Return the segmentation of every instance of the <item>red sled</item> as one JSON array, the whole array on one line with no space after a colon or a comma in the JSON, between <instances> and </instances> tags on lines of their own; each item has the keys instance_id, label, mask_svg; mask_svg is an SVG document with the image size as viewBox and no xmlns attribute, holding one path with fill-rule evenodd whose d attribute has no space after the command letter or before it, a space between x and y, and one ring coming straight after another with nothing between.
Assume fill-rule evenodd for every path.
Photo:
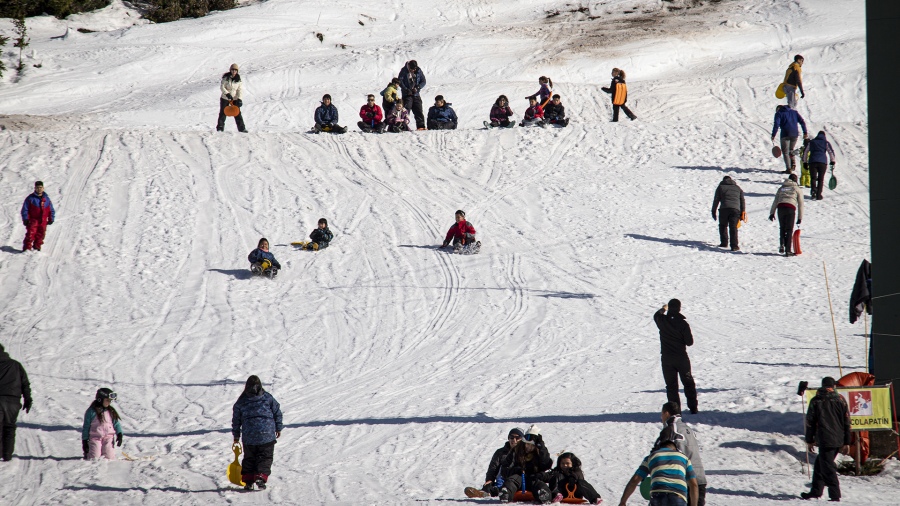
<instances>
[{"instance_id":1,"label":"red sled","mask_svg":"<svg viewBox=\"0 0 900 506\"><path fill-rule=\"evenodd\" d=\"M799 228L793 232L792 241L793 253L796 255L800 255L802 252L801 248L800 239L801 232Z\"/></svg>"}]
</instances>

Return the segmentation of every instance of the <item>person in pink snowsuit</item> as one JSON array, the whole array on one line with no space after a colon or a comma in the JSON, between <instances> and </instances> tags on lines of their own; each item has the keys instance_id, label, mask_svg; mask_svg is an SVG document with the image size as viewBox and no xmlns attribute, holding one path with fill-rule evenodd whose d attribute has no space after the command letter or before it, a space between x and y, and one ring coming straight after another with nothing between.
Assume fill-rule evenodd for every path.
<instances>
[{"instance_id":1,"label":"person in pink snowsuit","mask_svg":"<svg viewBox=\"0 0 900 506\"><path fill-rule=\"evenodd\" d=\"M26 234L23 243L23 251L27 251L33 248L40 252L44 239L47 225L53 224L55 217L55 210L49 197L44 191L44 186L42 181L36 181L34 185L34 193L30 194L24 201L21 211L21 215L23 223L26 228Z\"/></svg>"},{"instance_id":2,"label":"person in pink snowsuit","mask_svg":"<svg viewBox=\"0 0 900 506\"><path fill-rule=\"evenodd\" d=\"M96 397L85 414L82 435L82 447L85 460L97 459L103 457L109 460L116 460L114 445L121 447L123 436L118 413L111 405L111 401L116 400L117 394L108 388L99 388Z\"/></svg>"}]
</instances>

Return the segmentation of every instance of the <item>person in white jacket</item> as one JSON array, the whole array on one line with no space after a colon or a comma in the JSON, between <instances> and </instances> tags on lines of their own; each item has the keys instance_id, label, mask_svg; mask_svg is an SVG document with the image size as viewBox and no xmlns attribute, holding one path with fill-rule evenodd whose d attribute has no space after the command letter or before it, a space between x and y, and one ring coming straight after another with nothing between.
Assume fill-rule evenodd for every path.
<instances>
[{"instance_id":1,"label":"person in white jacket","mask_svg":"<svg viewBox=\"0 0 900 506\"><path fill-rule=\"evenodd\" d=\"M226 118L225 111L225 107L232 103L239 108L242 107L242 83L240 78L238 65L235 63L230 66L230 70L222 76L220 87L221 92L220 101L220 107L216 131L224 131L224 127ZM241 113L234 117L239 132L247 132Z\"/></svg>"},{"instance_id":2,"label":"person in white jacket","mask_svg":"<svg viewBox=\"0 0 900 506\"><path fill-rule=\"evenodd\" d=\"M780 243L779 252L787 256L793 256L792 247L792 240L794 221L796 216L796 224L800 226L803 215L803 197L801 189L797 183L797 174L790 174L776 193L770 212L769 220L774 221L777 210L780 227Z\"/></svg>"}]
</instances>

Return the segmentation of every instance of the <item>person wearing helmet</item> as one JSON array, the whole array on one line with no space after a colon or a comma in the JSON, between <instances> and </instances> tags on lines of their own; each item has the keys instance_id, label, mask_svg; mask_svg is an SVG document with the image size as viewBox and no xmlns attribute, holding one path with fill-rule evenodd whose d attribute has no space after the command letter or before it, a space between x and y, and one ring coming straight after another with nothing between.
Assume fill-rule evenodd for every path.
<instances>
[{"instance_id":1,"label":"person wearing helmet","mask_svg":"<svg viewBox=\"0 0 900 506\"><path fill-rule=\"evenodd\" d=\"M699 493L698 482L691 462L684 454L677 450L678 433L673 426L668 426L662 430L651 453L645 458L628 483L619 502L619 506L626 506L629 498L645 478L650 477L651 481L651 487L650 492L651 500L650 504L656 506L697 506Z\"/></svg>"},{"instance_id":2,"label":"person wearing helmet","mask_svg":"<svg viewBox=\"0 0 900 506\"><path fill-rule=\"evenodd\" d=\"M97 459L103 457L109 460L116 460L114 445L121 447L123 438L123 434L120 422L120 416L110 403L117 399L117 394L109 388L99 388L96 393L95 399L85 413L82 434L82 448L85 460Z\"/></svg>"},{"instance_id":3,"label":"person wearing helmet","mask_svg":"<svg viewBox=\"0 0 900 506\"><path fill-rule=\"evenodd\" d=\"M220 108L216 130L219 131L224 131L226 117L224 108L232 104L239 108L242 107L242 84L240 76L238 72L239 68L236 62L230 66L229 71L223 74L220 85L221 96L220 97ZM242 114L239 112L235 119L236 124L239 132L247 133Z\"/></svg>"}]
</instances>

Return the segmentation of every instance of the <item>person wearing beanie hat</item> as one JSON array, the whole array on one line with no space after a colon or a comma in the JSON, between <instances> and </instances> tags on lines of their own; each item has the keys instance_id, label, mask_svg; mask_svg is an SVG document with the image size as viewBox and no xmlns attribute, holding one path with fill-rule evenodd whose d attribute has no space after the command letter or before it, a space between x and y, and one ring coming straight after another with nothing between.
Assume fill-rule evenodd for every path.
<instances>
[{"instance_id":1,"label":"person wearing beanie hat","mask_svg":"<svg viewBox=\"0 0 900 506\"><path fill-rule=\"evenodd\" d=\"M426 86L426 80L423 72L415 60L409 60L400 71L398 75L399 83L402 93L402 100L405 108L412 111L414 116L417 130L425 130L425 120L420 92Z\"/></svg>"},{"instance_id":2,"label":"person wearing beanie hat","mask_svg":"<svg viewBox=\"0 0 900 506\"><path fill-rule=\"evenodd\" d=\"M24 201L21 210L21 216L26 232L23 242L23 252L33 249L40 252L46 233L46 227L53 224L55 219L55 209L49 197L44 191L44 185L42 181L35 181L34 190Z\"/></svg>"},{"instance_id":3,"label":"person wearing beanie hat","mask_svg":"<svg viewBox=\"0 0 900 506\"><path fill-rule=\"evenodd\" d=\"M697 391L691 369L691 364L686 347L692 346L694 342L690 326L681 312L681 304L680 300L673 298L654 314L654 320L659 330L661 349L661 360L663 376L665 382L668 401L681 404L678 381L679 376L683 385L690 413L694 414L698 413L698 404Z\"/></svg>"},{"instance_id":4,"label":"person wearing beanie hat","mask_svg":"<svg viewBox=\"0 0 900 506\"><path fill-rule=\"evenodd\" d=\"M804 201L801 189L797 183L797 178L796 174L791 174L782 184L777 191L770 210L769 220L774 221L777 210L779 225L779 252L787 256L793 256L792 247L792 239L795 215L797 225L801 224L803 213L803 205Z\"/></svg>"},{"instance_id":5,"label":"person wearing beanie hat","mask_svg":"<svg viewBox=\"0 0 900 506\"><path fill-rule=\"evenodd\" d=\"M794 56L794 60L789 66L785 74L783 85L783 89L785 93L788 105L796 110L797 104L796 92L799 88L800 94L800 98L805 98L805 94L803 89L802 76L802 66L804 62L803 56L798 54Z\"/></svg>"},{"instance_id":6,"label":"person wearing beanie hat","mask_svg":"<svg viewBox=\"0 0 900 506\"><path fill-rule=\"evenodd\" d=\"M496 450L493 454L488 467L483 485L480 489L473 487L466 487L464 491L465 495L472 498L483 497L498 497L500 488L503 483L503 479L501 475L501 468L503 463L515 448L522 441L524 434L520 428L514 428L509 431L506 443L500 448Z\"/></svg>"},{"instance_id":7,"label":"person wearing beanie hat","mask_svg":"<svg viewBox=\"0 0 900 506\"><path fill-rule=\"evenodd\" d=\"M719 247L728 247L730 242L731 251L740 251L738 235L738 222L742 219L746 221L745 202L744 193L731 177L726 175L719 184L715 193L711 212L713 220L717 220L717 211L718 209L720 242Z\"/></svg>"},{"instance_id":8,"label":"person wearing beanie hat","mask_svg":"<svg viewBox=\"0 0 900 506\"><path fill-rule=\"evenodd\" d=\"M522 442L515 447L502 465L502 472L504 481L499 493L499 499L501 503L511 502L517 491L526 491L531 492L536 500L545 504L550 502L552 498L550 487L546 481L550 478L544 473L553 467L553 461L537 427L533 424L526 433Z\"/></svg>"},{"instance_id":9,"label":"person wearing beanie hat","mask_svg":"<svg viewBox=\"0 0 900 506\"><path fill-rule=\"evenodd\" d=\"M452 242L455 253L466 254L474 254L480 252L481 242L476 239L476 231L473 225L466 220L465 213L461 210L457 210L455 214L455 224L451 226L447 233L441 248L446 248Z\"/></svg>"},{"instance_id":10,"label":"person wearing beanie hat","mask_svg":"<svg viewBox=\"0 0 900 506\"><path fill-rule=\"evenodd\" d=\"M810 401L806 417L806 442L810 453L818 446L819 450L815 461L811 487L809 491L801 493L801 499L820 498L827 486L830 501L839 501L841 497L840 485L835 460L838 453L848 454L851 437L850 413L846 400L834 390L836 381L831 377L824 377L814 398Z\"/></svg>"},{"instance_id":11,"label":"person wearing beanie hat","mask_svg":"<svg viewBox=\"0 0 900 506\"><path fill-rule=\"evenodd\" d=\"M446 102L441 94L435 97L435 105L429 108L427 119L427 127L431 130L443 130L447 129L454 130L457 128L458 118L450 103Z\"/></svg>"},{"instance_id":12,"label":"person wearing beanie hat","mask_svg":"<svg viewBox=\"0 0 900 506\"><path fill-rule=\"evenodd\" d=\"M826 164L830 161L832 172L836 163L835 154L832 146L828 140L824 131L819 131L814 139L805 144L801 153L801 161L808 161L811 186L811 198L818 200L823 200L823 190L826 171Z\"/></svg>"},{"instance_id":13,"label":"person wearing beanie hat","mask_svg":"<svg viewBox=\"0 0 900 506\"><path fill-rule=\"evenodd\" d=\"M226 117L224 108L232 104L240 108L242 107L242 83L241 78L238 72L239 68L237 64L233 63L230 67L228 72L222 75L220 86L220 109L216 129L218 131L224 131ZM235 117L235 121L238 131L245 133L247 132L241 112L239 111Z\"/></svg>"},{"instance_id":14,"label":"person wearing beanie hat","mask_svg":"<svg viewBox=\"0 0 900 506\"><path fill-rule=\"evenodd\" d=\"M339 118L338 110L332 102L330 94L324 94L321 103L316 109L314 115L315 124L313 128L314 133L326 132L335 133L345 133L347 129L338 124Z\"/></svg>"},{"instance_id":15,"label":"person wearing beanie hat","mask_svg":"<svg viewBox=\"0 0 900 506\"><path fill-rule=\"evenodd\" d=\"M317 223L317 227L309 236L311 241L307 243L300 243L304 249L316 251L327 248L334 236L328 227L328 221L324 218L320 218Z\"/></svg>"}]
</instances>

